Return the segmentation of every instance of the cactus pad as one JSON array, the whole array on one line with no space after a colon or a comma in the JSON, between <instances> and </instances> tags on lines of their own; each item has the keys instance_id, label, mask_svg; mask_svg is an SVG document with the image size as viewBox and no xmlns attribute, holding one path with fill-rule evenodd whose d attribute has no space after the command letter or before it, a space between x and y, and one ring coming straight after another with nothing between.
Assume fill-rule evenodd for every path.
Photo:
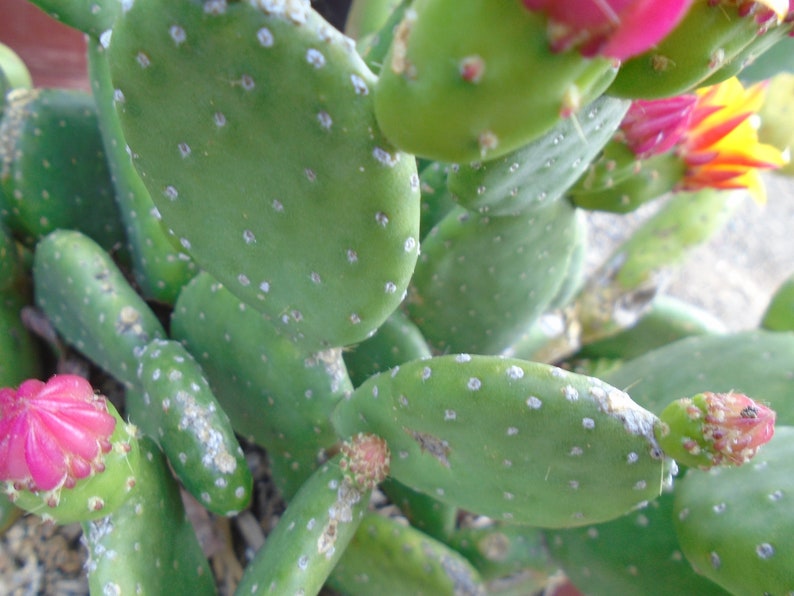
<instances>
[{"instance_id":1,"label":"cactus pad","mask_svg":"<svg viewBox=\"0 0 794 596\"><path fill-rule=\"evenodd\" d=\"M370 92L376 80L355 52L352 41L335 31L303 2L204 3L185 0L136 2L115 24L108 52L120 120L136 166L166 224L199 265L219 279L234 294L265 313L289 335L313 350L346 345L365 339L400 303L418 255L419 189L414 160L396 151L377 130Z\"/></svg>"},{"instance_id":2,"label":"cactus pad","mask_svg":"<svg viewBox=\"0 0 794 596\"><path fill-rule=\"evenodd\" d=\"M633 402L624 393L596 379L570 373L548 365L503 358L461 354L411 362L371 378L335 409L333 423L344 437L359 431L373 432L386 439L392 452L391 476L405 484L451 504L498 519L546 527L574 526L612 519L660 495L666 467L652 431L659 420Z\"/></svg>"}]
</instances>

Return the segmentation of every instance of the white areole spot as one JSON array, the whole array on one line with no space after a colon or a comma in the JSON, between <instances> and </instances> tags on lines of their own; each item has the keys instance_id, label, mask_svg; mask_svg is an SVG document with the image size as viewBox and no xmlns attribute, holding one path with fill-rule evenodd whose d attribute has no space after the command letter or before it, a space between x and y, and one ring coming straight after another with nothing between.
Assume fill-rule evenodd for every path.
<instances>
[{"instance_id":1,"label":"white areole spot","mask_svg":"<svg viewBox=\"0 0 794 596\"><path fill-rule=\"evenodd\" d=\"M306 53L306 61L315 68L319 69L325 66L326 62L325 56L318 50L314 48L309 48Z\"/></svg>"},{"instance_id":2,"label":"white areole spot","mask_svg":"<svg viewBox=\"0 0 794 596\"><path fill-rule=\"evenodd\" d=\"M177 46L181 45L186 39L186 35L185 30L181 27L177 25L172 25L169 29L169 34L172 39Z\"/></svg>"}]
</instances>

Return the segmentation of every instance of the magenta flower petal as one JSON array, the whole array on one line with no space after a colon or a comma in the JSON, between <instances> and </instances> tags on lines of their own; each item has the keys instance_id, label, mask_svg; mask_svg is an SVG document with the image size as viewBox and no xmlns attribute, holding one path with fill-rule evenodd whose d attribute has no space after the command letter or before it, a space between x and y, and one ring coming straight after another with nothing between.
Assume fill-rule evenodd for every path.
<instances>
[{"instance_id":1,"label":"magenta flower petal","mask_svg":"<svg viewBox=\"0 0 794 596\"><path fill-rule=\"evenodd\" d=\"M34 491L49 491L64 486L72 486L75 481L105 469L101 459L110 449L110 437L115 428L116 420L108 411L104 398L95 394L92 387L85 379L72 375L56 375L46 383L34 379L23 382L16 391L6 388L0 390L0 480L9 481Z\"/></svg>"},{"instance_id":2,"label":"magenta flower petal","mask_svg":"<svg viewBox=\"0 0 794 596\"><path fill-rule=\"evenodd\" d=\"M651 48L671 32L684 16L691 5L692 0L575 0L524 0L524 6L529 10L546 12L550 21L550 44L555 51L564 51L576 46L583 55L590 57L597 55L622 60L641 53Z\"/></svg>"}]
</instances>

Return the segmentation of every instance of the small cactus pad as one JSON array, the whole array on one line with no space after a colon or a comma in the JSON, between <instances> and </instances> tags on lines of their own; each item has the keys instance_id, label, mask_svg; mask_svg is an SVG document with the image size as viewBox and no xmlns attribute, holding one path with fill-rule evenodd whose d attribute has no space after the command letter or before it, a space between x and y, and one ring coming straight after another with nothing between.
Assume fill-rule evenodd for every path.
<instances>
[{"instance_id":1,"label":"small cactus pad","mask_svg":"<svg viewBox=\"0 0 794 596\"><path fill-rule=\"evenodd\" d=\"M209 510L220 515L233 515L248 506L252 491L252 478L228 417L212 393L200 367L182 344L172 340L154 340L141 353L138 374L144 392L138 409L133 413L128 395L128 408L130 417L161 446L175 472L187 490Z\"/></svg>"},{"instance_id":2,"label":"small cactus pad","mask_svg":"<svg viewBox=\"0 0 794 596\"><path fill-rule=\"evenodd\" d=\"M6 202L0 208L0 215L17 236L30 245L48 233L60 228L80 229L108 250L122 240L123 234L98 125L95 103L90 95L80 91L55 89L13 90L0 125L0 185Z\"/></svg>"},{"instance_id":3,"label":"small cactus pad","mask_svg":"<svg viewBox=\"0 0 794 596\"><path fill-rule=\"evenodd\" d=\"M400 520L371 513L366 515L330 578L329 586L349 596L369 596L373 594L388 594L392 596L413 596L419 594L485 596L485 588L475 568L461 555L443 543L436 540Z\"/></svg>"},{"instance_id":4,"label":"small cactus pad","mask_svg":"<svg viewBox=\"0 0 794 596\"><path fill-rule=\"evenodd\" d=\"M333 408L352 389L339 348L315 353L303 351L277 331L259 312L241 302L208 274L202 273L183 289L172 316L171 331L174 338L183 342L202 367L219 402L230 417L235 431L268 450L275 482L288 499L316 467L320 454L338 440L329 420Z\"/></svg>"},{"instance_id":5,"label":"small cactus pad","mask_svg":"<svg viewBox=\"0 0 794 596\"><path fill-rule=\"evenodd\" d=\"M339 455L316 470L290 502L275 529L247 567L236 593L240 595L281 594L317 594L344 552L347 545L353 537L368 507L370 490L357 485L339 466L343 456Z\"/></svg>"},{"instance_id":6,"label":"small cactus pad","mask_svg":"<svg viewBox=\"0 0 794 596\"><path fill-rule=\"evenodd\" d=\"M82 524L89 557L87 568L90 593L107 595L156 594L183 594L193 596L211 596L215 594L215 583L208 562L201 549L192 525L186 516L178 487L167 466L165 459L150 438L141 438L140 446L139 482L134 492L121 508L107 517Z\"/></svg>"},{"instance_id":7,"label":"small cactus pad","mask_svg":"<svg viewBox=\"0 0 794 596\"><path fill-rule=\"evenodd\" d=\"M616 130L629 106L629 102L603 97L584 107L577 115L559 122L546 134L513 152L495 160L453 166L448 179L448 186L457 202L468 209L493 215L511 215L530 208L543 207L560 198L585 170Z\"/></svg>"},{"instance_id":8,"label":"small cactus pad","mask_svg":"<svg viewBox=\"0 0 794 596\"><path fill-rule=\"evenodd\" d=\"M614 75L610 62L603 59L588 60L573 52L554 54L548 46L545 18L527 10L517 1L495 3L490 0L416 0L406 12L396 32L375 90L375 103L378 122L388 138L402 149L424 157L447 162L466 163L483 159L494 159L514 150L549 130L565 114L571 113L600 94Z\"/></svg>"},{"instance_id":9,"label":"small cactus pad","mask_svg":"<svg viewBox=\"0 0 794 596\"><path fill-rule=\"evenodd\" d=\"M165 333L158 319L148 306L129 284L105 251L88 237L76 231L59 230L50 234L37 245L34 261L33 272L37 303L66 341L119 380L130 386L137 386L137 352L153 339L165 337Z\"/></svg>"},{"instance_id":10,"label":"small cactus pad","mask_svg":"<svg viewBox=\"0 0 794 596\"><path fill-rule=\"evenodd\" d=\"M513 217L491 217L456 208L427 236L422 245L422 254L412 281L406 306L409 315L421 330L431 347L439 352L467 352L485 354L500 352L545 310L558 291L581 229L577 224L577 213L567 201L558 201L543 209L528 211Z\"/></svg>"},{"instance_id":11,"label":"small cactus pad","mask_svg":"<svg viewBox=\"0 0 794 596\"><path fill-rule=\"evenodd\" d=\"M716 468L706 473L693 469L679 482L675 492L675 520L677 533L684 553L696 570L732 593L744 595L759 594L785 595L794 592L794 509L791 502L794 492L794 427L779 427L774 439L762 449L752 462L739 468Z\"/></svg>"},{"instance_id":12,"label":"small cactus pad","mask_svg":"<svg viewBox=\"0 0 794 596\"><path fill-rule=\"evenodd\" d=\"M375 78L355 52L354 45L310 9L308 1L233 3L161 0L135 3L115 24L108 52L120 120L137 168L166 224L195 260L241 299L267 314L287 334L315 350L357 343L374 331L401 302L418 255L419 186L414 159L396 151L377 129L371 93Z\"/></svg>"},{"instance_id":13,"label":"small cactus pad","mask_svg":"<svg viewBox=\"0 0 794 596\"><path fill-rule=\"evenodd\" d=\"M372 375L376 374L408 361L431 356L430 349L418 328L401 310L396 310L376 332L373 336L343 354L345 363L352 382L356 386L361 384Z\"/></svg>"},{"instance_id":14,"label":"small cactus pad","mask_svg":"<svg viewBox=\"0 0 794 596\"><path fill-rule=\"evenodd\" d=\"M497 519L545 527L568 527L609 520L659 495L665 475L665 461L652 433L659 419L633 402L626 394L594 378L573 374L552 366L505 358L459 354L408 363L371 378L338 406L332 420L343 437L361 431L376 433L387 441L392 452L391 475L398 481L453 505Z\"/></svg>"}]
</instances>

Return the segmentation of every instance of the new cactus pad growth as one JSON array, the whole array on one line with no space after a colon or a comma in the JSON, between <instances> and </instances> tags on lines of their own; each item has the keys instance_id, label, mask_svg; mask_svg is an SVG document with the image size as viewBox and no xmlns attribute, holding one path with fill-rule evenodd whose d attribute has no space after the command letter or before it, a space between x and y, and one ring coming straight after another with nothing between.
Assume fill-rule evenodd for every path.
<instances>
[{"instance_id":1,"label":"new cactus pad growth","mask_svg":"<svg viewBox=\"0 0 794 596\"><path fill-rule=\"evenodd\" d=\"M20 57L0 47L0 386L0 532L26 510L57 523L81 522L90 594L212 595L406 594L523 596L546 593L568 580L586 594L788 594L794 592L791 509L794 338L790 282L780 287L758 329L736 332L713 316L663 293L666 274L728 223L740 201L766 199L761 171L781 169L789 156L790 84L758 84L759 63L746 79L744 67L768 50L762 70L772 73L792 67L782 41L794 28L791 0L352 0L347 23L325 21L337 0L30 0L87 37L90 93L35 87ZM587 209L623 214L652 201L660 205L601 263L594 262Z\"/></svg>"}]
</instances>

